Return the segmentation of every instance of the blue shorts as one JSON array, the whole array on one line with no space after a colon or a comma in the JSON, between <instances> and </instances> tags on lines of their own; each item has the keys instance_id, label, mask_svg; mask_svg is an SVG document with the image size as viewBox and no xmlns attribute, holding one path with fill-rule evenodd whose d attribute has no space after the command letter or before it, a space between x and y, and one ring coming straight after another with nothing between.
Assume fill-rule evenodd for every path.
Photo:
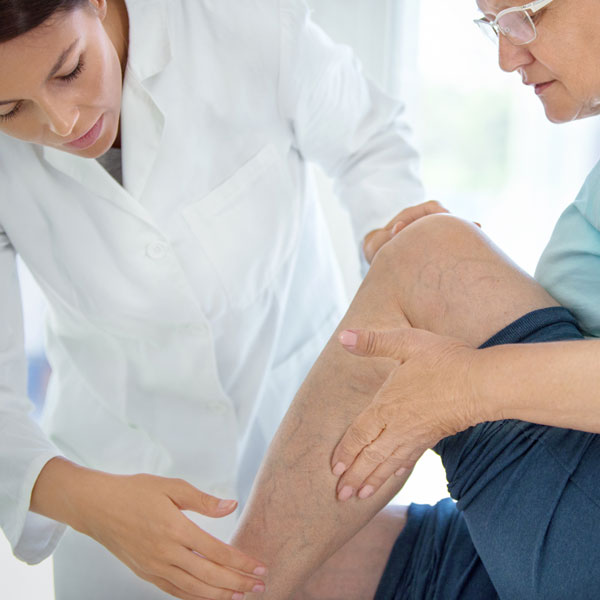
<instances>
[{"instance_id":1,"label":"blue shorts","mask_svg":"<svg viewBox=\"0 0 600 600\"><path fill-rule=\"evenodd\" d=\"M409 509L407 524L395 543L376 595L375 600L566 600L600 599L600 435L544 426L513 420L484 423L441 441L434 449L442 458L449 483L448 488L456 503L447 498L434 506L412 505ZM566 309L557 307L532 312L509 325L482 346L582 339L575 319Z\"/></svg>"}]
</instances>

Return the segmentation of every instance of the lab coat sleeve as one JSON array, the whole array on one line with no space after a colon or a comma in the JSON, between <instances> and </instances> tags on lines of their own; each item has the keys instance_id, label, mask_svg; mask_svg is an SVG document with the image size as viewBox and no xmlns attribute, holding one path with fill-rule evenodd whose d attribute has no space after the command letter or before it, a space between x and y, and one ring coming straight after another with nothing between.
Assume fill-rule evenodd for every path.
<instances>
[{"instance_id":1,"label":"lab coat sleeve","mask_svg":"<svg viewBox=\"0 0 600 600\"><path fill-rule=\"evenodd\" d=\"M23 321L14 249L5 233L0 228L0 279L3 288L0 297L0 524L16 556L22 560L32 564L39 562L51 554L64 531L65 526L29 511L31 492L41 470L48 460L61 454L29 416L32 407L27 395L27 367L24 349Z\"/></svg>"},{"instance_id":2,"label":"lab coat sleeve","mask_svg":"<svg viewBox=\"0 0 600 600\"><path fill-rule=\"evenodd\" d=\"M298 149L305 159L318 163L335 181L335 191L350 213L357 242L361 243L367 233L384 225L401 209L424 201L424 190L418 175L418 154L409 142L410 130L403 118L403 104L386 95L364 77L356 57L348 47L334 44L321 29L310 20L310 15L304 0L281 0L281 21L282 31L280 71L280 103L283 115L293 128Z\"/></svg>"}]
</instances>

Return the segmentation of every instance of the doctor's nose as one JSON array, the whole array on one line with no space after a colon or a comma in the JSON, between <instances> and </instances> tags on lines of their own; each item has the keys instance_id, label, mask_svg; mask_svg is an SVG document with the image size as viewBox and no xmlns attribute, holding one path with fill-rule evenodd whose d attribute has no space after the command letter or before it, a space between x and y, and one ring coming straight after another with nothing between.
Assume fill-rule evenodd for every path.
<instances>
[{"instance_id":1,"label":"doctor's nose","mask_svg":"<svg viewBox=\"0 0 600 600\"><path fill-rule=\"evenodd\" d=\"M43 107L51 131L61 137L66 137L71 134L79 118L79 109L74 106L63 106L47 103Z\"/></svg>"},{"instance_id":2,"label":"doctor's nose","mask_svg":"<svg viewBox=\"0 0 600 600\"><path fill-rule=\"evenodd\" d=\"M500 34L498 42L499 42L499 65L502 70L506 72L512 72L523 66L527 65L535 60L533 56L529 50L527 45L516 45L509 41L504 35Z\"/></svg>"}]
</instances>

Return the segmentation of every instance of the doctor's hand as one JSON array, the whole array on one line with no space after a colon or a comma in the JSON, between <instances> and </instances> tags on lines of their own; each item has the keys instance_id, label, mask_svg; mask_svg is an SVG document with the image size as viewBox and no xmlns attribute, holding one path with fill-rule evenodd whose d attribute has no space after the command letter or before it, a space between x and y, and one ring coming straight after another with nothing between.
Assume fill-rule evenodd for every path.
<instances>
[{"instance_id":1,"label":"doctor's hand","mask_svg":"<svg viewBox=\"0 0 600 600\"><path fill-rule=\"evenodd\" d=\"M242 600L246 592L262 592L266 588L260 577L267 573L262 563L209 535L182 513L186 510L217 518L229 515L236 507L236 501L222 500L203 493L184 481L149 475L122 476L109 474L80 467L62 458L55 458L48 462L38 477L32 496L31 510L65 523L91 537L104 546L141 578L150 582L174 597L186 600Z\"/></svg>"},{"instance_id":2,"label":"doctor's hand","mask_svg":"<svg viewBox=\"0 0 600 600\"><path fill-rule=\"evenodd\" d=\"M87 516L82 531L97 540L142 578L154 584L165 592L182 599L241 600L247 591L263 592L265 583L252 575L263 575L267 572L262 564L205 532L180 511L187 510L216 518L230 514L238 506L235 501L221 500L201 492L183 480L170 479L149 475L121 476L107 475L102 491L98 489L86 512Z\"/></svg>"},{"instance_id":3,"label":"doctor's hand","mask_svg":"<svg viewBox=\"0 0 600 600\"><path fill-rule=\"evenodd\" d=\"M333 452L331 466L334 475L340 477L337 487L338 498L344 501L357 494L359 498L370 498L391 476L405 477L423 453L444 438L478 423L475 417L476 402L470 389L469 376L472 364L478 351L461 340L439 336L429 332L408 327L389 331L343 331L338 338L348 351L361 356L394 358L399 362L380 389L371 403L352 423Z\"/></svg>"},{"instance_id":4,"label":"doctor's hand","mask_svg":"<svg viewBox=\"0 0 600 600\"><path fill-rule=\"evenodd\" d=\"M410 224L420 218L437 213L448 213L450 212L437 201L432 200L424 203L406 208L399 213L383 228L374 230L365 236L363 243L363 251L366 259L370 265L377 251L403 229Z\"/></svg>"}]
</instances>

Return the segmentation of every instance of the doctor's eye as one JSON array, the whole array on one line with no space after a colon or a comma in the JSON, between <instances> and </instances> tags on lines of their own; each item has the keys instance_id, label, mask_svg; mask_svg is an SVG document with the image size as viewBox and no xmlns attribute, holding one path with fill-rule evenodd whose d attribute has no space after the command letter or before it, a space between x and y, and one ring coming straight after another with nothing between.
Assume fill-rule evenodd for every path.
<instances>
[{"instance_id":1,"label":"doctor's eye","mask_svg":"<svg viewBox=\"0 0 600 600\"><path fill-rule=\"evenodd\" d=\"M64 76L58 77L62 81L69 82L75 80L81 73L84 69L84 64L83 59L84 58L80 57L78 64L72 72Z\"/></svg>"},{"instance_id":2,"label":"doctor's eye","mask_svg":"<svg viewBox=\"0 0 600 600\"><path fill-rule=\"evenodd\" d=\"M0 115L0 122L4 122L9 120L15 117L21 109L24 102L20 101L19 101L12 110L8 113Z\"/></svg>"}]
</instances>

